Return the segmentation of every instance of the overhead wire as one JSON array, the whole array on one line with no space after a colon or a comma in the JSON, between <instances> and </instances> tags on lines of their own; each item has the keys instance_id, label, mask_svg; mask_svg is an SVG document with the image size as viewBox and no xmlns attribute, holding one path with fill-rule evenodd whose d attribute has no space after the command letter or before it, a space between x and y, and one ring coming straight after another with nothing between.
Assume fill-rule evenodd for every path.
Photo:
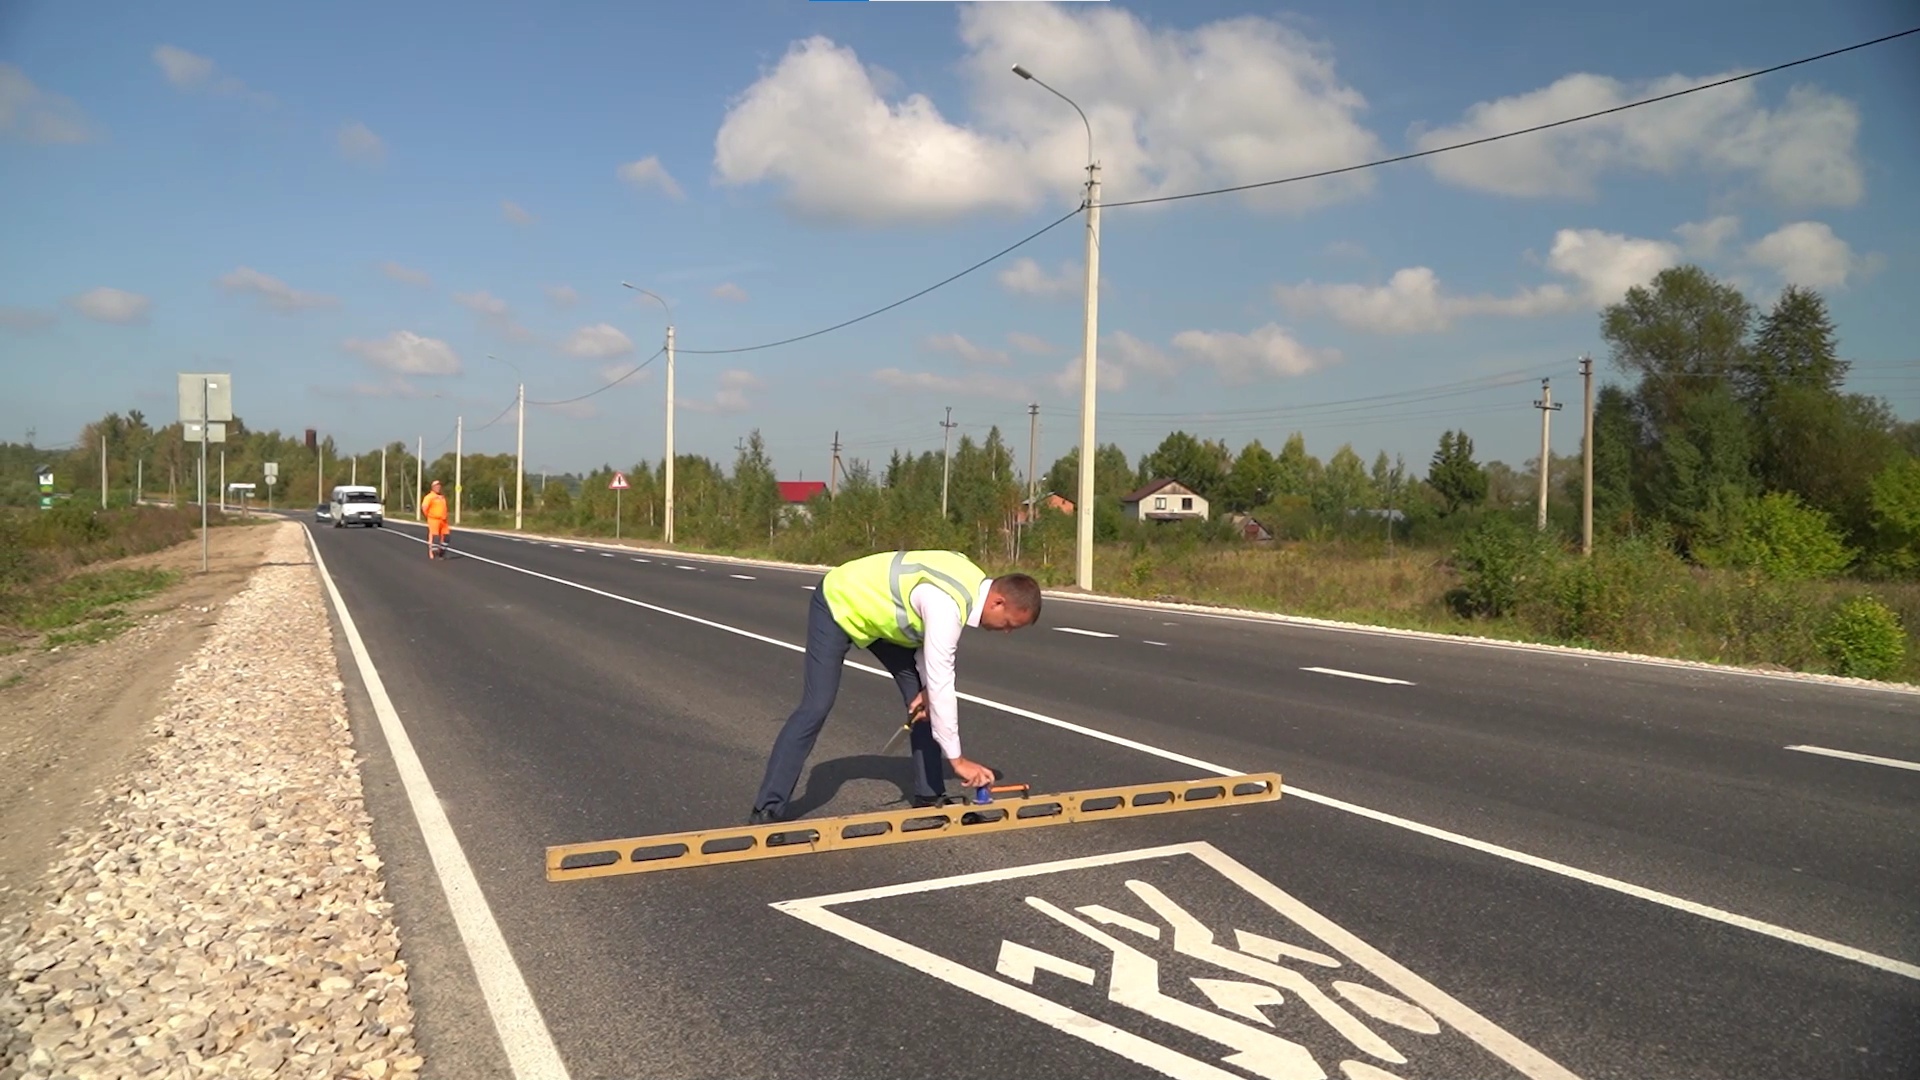
<instances>
[{"instance_id":1,"label":"overhead wire","mask_svg":"<svg viewBox=\"0 0 1920 1080\"><path fill-rule=\"evenodd\" d=\"M529 405L552 406L569 404L590 398L621 384L648 366L666 352L664 346L645 361L635 366L626 373L594 390L576 397L552 401L527 401Z\"/></svg>"},{"instance_id":2,"label":"overhead wire","mask_svg":"<svg viewBox=\"0 0 1920 1080\"><path fill-rule=\"evenodd\" d=\"M757 345L720 349L682 349L678 351L690 355L728 355L762 350L795 343L823 335L864 321L897 308L969 275L1046 234L1053 229L1081 213L1085 208L1084 199L1082 204L1043 227L999 251L940 281L899 300L861 315L815 331Z\"/></svg>"},{"instance_id":3,"label":"overhead wire","mask_svg":"<svg viewBox=\"0 0 1920 1080\"><path fill-rule=\"evenodd\" d=\"M1347 166L1271 180L1179 194L1100 203L1103 210L1180 201L1235 193L1326 178L1451 152L1579 123L1752 79L1879 45L1920 32L1919 26L1833 50L1687 88L1579 115L1498 134Z\"/></svg>"}]
</instances>

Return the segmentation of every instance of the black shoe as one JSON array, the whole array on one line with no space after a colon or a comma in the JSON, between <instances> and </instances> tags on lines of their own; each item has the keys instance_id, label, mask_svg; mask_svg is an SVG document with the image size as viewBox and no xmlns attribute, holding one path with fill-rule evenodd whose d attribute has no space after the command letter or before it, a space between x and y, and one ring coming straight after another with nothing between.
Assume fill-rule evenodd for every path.
<instances>
[{"instance_id":1,"label":"black shoe","mask_svg":"<svg viewBox=\"0 0 1920 1080\"><path fill-rule=\"evenodd\" d=\"M779 823L782 819L779 811L772 809L755 809L750 813L747 823L751 825L762 825Z\"/></svg>"}]
</instances>

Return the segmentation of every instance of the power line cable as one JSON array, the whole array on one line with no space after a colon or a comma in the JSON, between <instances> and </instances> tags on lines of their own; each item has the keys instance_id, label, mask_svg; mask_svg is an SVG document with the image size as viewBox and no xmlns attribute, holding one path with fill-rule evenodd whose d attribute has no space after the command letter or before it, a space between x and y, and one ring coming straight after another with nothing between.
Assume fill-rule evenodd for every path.
<instances>
[{"instance_id":1,"label":"power line cable","mask_svg":"<svg viewBox=\"0 0 1920 1080\"><path fill-rule=\"evenodd\" d=\"M1166 411L1162 412L1103 410L1100 415L1104 418L1172 421L1181 419L1254 418L1270 417L1276 419L1334 407L1373 403L1385 404L1404 401L1419 401L1504 388L1560 369L1560 361L1424 387L1345 399L1238 410ZM1042 415L1065 416L1078 415L1075 411L1052 406L1042 406Z\"/></svg>"},{"instance_id":2,"label":"power line cable","mask_svg":"<svg viewBox=\"0 0 1920 1080\"><path fill-rule=\"evenodd\" d=\"M665 352L664 345L660 350L619 378L605 384L594 390L576 397L553 401L528 401L530 405L552 406L569 404L590 398L621 384L648 366Z\"/></svg>"},{"instance_id":3,"label":"power line cable","mask_svg":"<svg viewBox=\"0 0 1920 1080\"><path fill-rule=\"evenodd\" d=\"M1859 43L1696 86L1576 116L1503 133L1358 164L1273 180L1173 195L1102 203L1103 210L1216 196L1330 177L1450 152L1578 123L1763 76L1882 44L1920 32L1920 26Z\"/></svg>"},{"instance_id":4,"label":"power line cable","mask_svg":"<svg viewBox=\"0 0 1920 1080\"><path fill-rule=\"evenodd\" d=\"M484 424L480 425L473 430L477 433L486 430L495 424L509 412L513 410L518 403L518 397L514 401L510 401L507 406L500 411L496 416Z\"/></svg>"},{"instance_id":5,"label":"power line cable","mask_svg":"<svg viewBox=\"0 0 1920 1080\"><path fill-rule=\"evenodd\" d=\"M681 349L680 352L691 355L728 355L762 350L799 342L823 335L861 322L897 308L967 276L1044 235L1082 212L1085 208L1084 200L1081 205L1033 233L968 267L930 286L892 303L864 314L816 331L758 345L721 349Z\"/></svg>"}]
</instances>

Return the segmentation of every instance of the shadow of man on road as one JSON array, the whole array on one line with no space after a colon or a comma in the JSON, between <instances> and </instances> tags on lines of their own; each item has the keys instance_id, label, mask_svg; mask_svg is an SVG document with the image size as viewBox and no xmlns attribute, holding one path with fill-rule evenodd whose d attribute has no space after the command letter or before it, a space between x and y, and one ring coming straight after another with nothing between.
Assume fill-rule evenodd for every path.
<instances>
[{"instance_id":1,"label":"shadow of man on road","mask_svg":"<svg viewBox=\"0 0 1920 1080\"><path fill-rule=\"evenodd\" d=\"M794 818L809 813L831 802L846 783L858 780L881 780L893 784L899 792L898 802L906 802L911 796L911 781L912 759L908 757L869 754L852 756L821 762L808 772L805 791L788 804L787 817Z\"/></svg>"}]
</instances>

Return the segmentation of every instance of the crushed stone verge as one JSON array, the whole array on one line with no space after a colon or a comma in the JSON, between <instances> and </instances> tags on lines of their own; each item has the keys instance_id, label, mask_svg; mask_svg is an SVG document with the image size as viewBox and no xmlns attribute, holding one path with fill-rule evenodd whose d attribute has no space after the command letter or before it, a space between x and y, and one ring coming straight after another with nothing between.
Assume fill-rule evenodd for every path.
<instances>
[{"instance_id":1,"label":"crushed stone verge","mask_svg":"<svg viewBox=\"0 0 1920 1080\"><path fill-rule=\"evenodd\" d=\"M0 949L9 977L0 984L0 1080L223 1077L411 1080L421 1069L407 975L370 828L323 596L300 526L285 524L247 587L226 603L206 643L180 671L158 714L154 744L113 796L97 829L70 842L48 874L46 904L0 928Z\"/></svg>"}]
</instances>

